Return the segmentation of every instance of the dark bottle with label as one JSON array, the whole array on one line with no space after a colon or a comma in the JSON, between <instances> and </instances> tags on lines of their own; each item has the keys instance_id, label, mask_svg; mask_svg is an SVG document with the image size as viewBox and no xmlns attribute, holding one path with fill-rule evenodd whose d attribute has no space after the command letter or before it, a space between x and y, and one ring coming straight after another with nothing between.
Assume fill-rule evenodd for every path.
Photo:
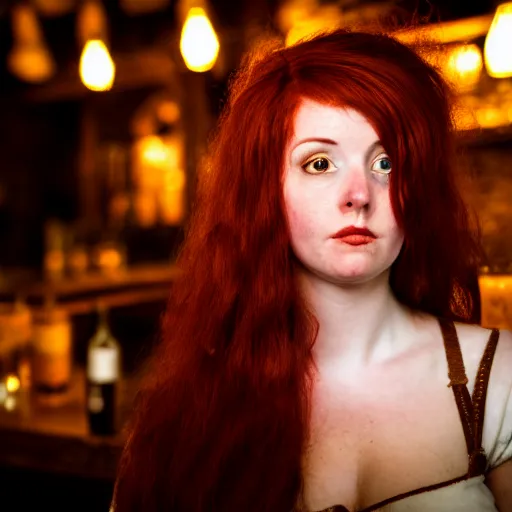
<instances>
[{"instance_id":1,"label":"dark bottle with label","mask_svg":"<svg viewBox=\"0 0 512 512\"><path fill-rule=\"evenodd\" d=\"M102 306L98 307L99 319L97 331L88 343L86 376L87 380L87 410L90 432L94 435L114 435L117 430L117 397L120 378L120 346L117 340L111 334L107 319L107 310Z\"/></svg>"}]
</instances>

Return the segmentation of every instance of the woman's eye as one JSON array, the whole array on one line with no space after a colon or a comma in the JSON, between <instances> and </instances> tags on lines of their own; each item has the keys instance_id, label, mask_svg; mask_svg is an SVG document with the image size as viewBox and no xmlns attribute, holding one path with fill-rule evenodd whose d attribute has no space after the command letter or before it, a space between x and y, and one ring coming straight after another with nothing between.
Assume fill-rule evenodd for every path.
<instances>
[{"instance_id":1,"label":"woman's eye","mask_svg":"<svg viewBox=\"0 0 512 512\"><path fill-rule=\"evenodd\" d=\"M317 157L302 166L305 171L311 174L322 174L327 172L331 172L336 169L330 160L325 157Z\"/></svg>"},{"instance_id":2,"label":"woman's eye","mask_svg":"<svg viewBox=\"0 0 512 512\"><path fill-rule=\"evenodd\" d=\"M374 161L372 165L372 169L370 170L378 172L382 174L389 174L392 170L392 164L389 158L385 157L381 157Z\"/></svg>"}]
</instances>

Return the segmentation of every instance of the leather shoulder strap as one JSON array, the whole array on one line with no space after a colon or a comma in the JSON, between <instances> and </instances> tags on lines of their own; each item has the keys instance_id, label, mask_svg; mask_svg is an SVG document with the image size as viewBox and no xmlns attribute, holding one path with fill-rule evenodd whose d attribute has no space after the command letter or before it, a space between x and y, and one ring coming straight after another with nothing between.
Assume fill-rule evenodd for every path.
<instances>
[{"instance_id":1,"label":"leather shoulder strap","mask_svg":"<svg viewBox=\"0 0 512 512\"><path fill-rule=\"evenodd\" d=\"M466 374L459 342L454 323L451 321L440 318L438 319L443 337L449 371L448 374L450 381L447 387L452 387L455 385L466 385L468 381Z\"/></svg>"},{"instance_id":2,"label":"leather shoulder strap","mask_svg":"<svg viewBox=\"0 0 512 512\"><path fill-rule=\"evenodd\" d=\"M443 337L444 344L448 367L448 376L450 380L448 387L452 387L459 414L463 428L467 448L468 456L474 452L473 406L471 397L467 388L468 379L466 375L460 346L455 327L452 321L440 318L438 319Z\"/></svg>"},{"instance_id":3,"label":"leather shoulder strap","mask_svg":"<svg viewBox=\"0 0 512 512\"><path fill-rule=\"evenodd\" d=\"M488 385L491 369L500 333L498 329L492 329L490 336L481 359L477 375L476 374L475 384L472 396L472 400L474 412L474 435L475 447L481 448L482 444L483 425L484 421L485 407Z\"/></svg>"},{"instance_id":4,"label":"leather shoulder strap","mask_svg":"<svg viewBox=\"0 0 512 512\"><path fill-rule=\"evenodd\" d=\"M467 388L468 379L466 375L460 346L455 327L452 321L438 319L442 331L449 371L448 375L450 380L448 386L452 388L463 427L469 459L468 472L469 477L484 474L487 463L485 453L482 447L482 437L486 397L491 367L500 333L497 329L493 329L490 336L480 363L474 386L473 397L471 397Z\"/></svg>"}]
</instances>

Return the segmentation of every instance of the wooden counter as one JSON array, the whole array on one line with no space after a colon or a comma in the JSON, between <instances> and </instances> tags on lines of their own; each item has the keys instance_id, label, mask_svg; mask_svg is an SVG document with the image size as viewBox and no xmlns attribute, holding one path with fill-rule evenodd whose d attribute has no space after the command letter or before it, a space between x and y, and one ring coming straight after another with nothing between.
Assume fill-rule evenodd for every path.
<instances>
[{"instance_id":1,"label":"wooden counter","mask_svg":"<svg viewBox=\"0 0 512 512\"><path fill-rule=\"evenodd\" d=\"M16 405L10 411L4 405L0 407L0 465L10 467L78 476L84 478L114 480L118 461L124 442L124 436L122 430L118 435L102 438L91 436L88 429L85 407L85 388L83 371L77 370L73 376L73 381L64 403L57 405L42 404L32 393L19 393ZM119 416L121 426L127 418L135 392L136 380L125 380L121 387Z\"/></svg>"},{"instance_id":2,"label":"wooden counter","mask_svg":"<svg viewBox=\"0 0 512 512\"><path fill-rule=\"evenodd\" d=\"M0 402L0 466L44 472L65 474L87 479L114 480L118 461L124 442L123 432L114 437L97 438L89 434L85 405L85 385L83 369L78 368L74 371L71 386L62 404L52 406L41 402L35 393L18 393L15 405ZM5 299L13 298L15 289L22 291L31 308L37 310L46 293L53 293L60 307L83 320L85 314L94 313L98 299L111 308L156 303L154 316L158 316L163 309L173 281L179 272L175 266L162 264L133 267L116 275L107 276L92 272L79 279L64 279L52 282L13 277L10 283L0 283L0 294ZM135 343L120 330L119 334L125 359L125 370L137 372L140 364L143 345ZM121 427L128 416L139 380L134 376L124 379L120 387L120 399L119 416ZM91 333L82 336L84 325L76 324L74 365L84 365L85 344ZM156 321L150 322L146 334L136 333L146 343L153 339L153 329L157 328Z\"/></svg>"}]
</instances>

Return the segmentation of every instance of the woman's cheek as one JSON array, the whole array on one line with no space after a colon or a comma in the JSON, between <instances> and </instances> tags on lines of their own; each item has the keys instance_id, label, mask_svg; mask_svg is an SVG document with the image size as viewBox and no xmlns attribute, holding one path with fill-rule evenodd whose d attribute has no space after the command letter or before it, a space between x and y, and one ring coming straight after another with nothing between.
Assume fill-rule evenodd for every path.
<instances>
[{"instance_id":1,"label":"woman's cheek","mask_svg":"<svg viewBox=\"0 0 512 512\"><path fill-rule=\"evenodd\" d=\"M288 209L288 218L290 229L290 233L293 240L301 240L310 237L314 232L314 212L311 212L303 202L300 208L300 200L291 204Z\"/></svg>"}]
</instances>

